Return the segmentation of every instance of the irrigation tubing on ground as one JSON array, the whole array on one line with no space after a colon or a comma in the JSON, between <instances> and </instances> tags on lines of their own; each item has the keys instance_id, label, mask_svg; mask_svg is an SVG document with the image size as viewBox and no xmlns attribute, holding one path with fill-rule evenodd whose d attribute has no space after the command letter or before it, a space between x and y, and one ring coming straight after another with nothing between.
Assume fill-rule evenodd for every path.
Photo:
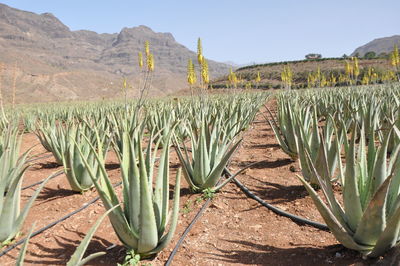
<instances>
[{"instance_id":1,"label":"irrigation tubing on ground","mask_svg":"<svg viewBox=\"0 0 400 266\"><path fill-rule=\"evenodd\" d=\"M324 224L317 222L292 214L272 205L266 202L252 192L238 180L234 177L233 180L238 187L249 197L255 200L265 207L277 214L288 218L297 223L306 224L324 231L329 231L329 228ZM230 169L225 168L225 173L227 174L228 178L232 175L229 170ZM243 171L245 169L249 168L249 166L247 166L239 171L238 173ZM253 165L257 163L252 164Z\"/></svg>"},{"instance_id":2,"label":"irrigation tubing on ground","mask_svg":"<svg viewBox=\"0 0 400 266\"><path fill-rule=\"evenodd\" d=\"M33 158L27 161L27 163L29 163L39 160L51 157L53 155L51 154L43 156L42 157L34 158ZM43 180L41 181L39 181L35 183L28 185L22 188L21 190L25 190L31 188L35 186L43 183L45 181ZM63 173L60 173L50 178L50 180L56 177L61 175Z\"/></svg>"},{"instance_id":3,"label":"irrigation tubing on ground","mask_svg":"<svg viewBox=\"0 0 400 266\"><path fill-rule=\"evenodd\" d=\"M232 179L238 187L249 197L254 199L262 205L277 214L288 218L297 223L306 224L312 226L321 230L329 231L329 229L326 225L289 213L266 202L253 193L239 181L235 178ZM185 238L190 231L193 226L201 216L210 203L211 199L208 199L196 215L179 239L176 245L170 255L165 265L166 266L170 265L179 248L183 242ZM250 167L259 163L263 162L264 161L259 161L248 165L240 170L233 175L236 176L243 172ZM228 178L233 176L232 175L229 170L225 167L224 171Z\"/></svg>"},{"instance_id":4,"label":"irrigation tubing on ground","mask_svg":"<svg viewBox=\"0 0 400 266\"><path fill-rule=\"evenodd\" d=\"M179 239L176 245L170 255L166 263L165 262L165 266L169 266L172 262L173 259L188 233L189 233L193 226L201 216L204 212L208 206L211 201L211 198L208 198L207 200L196 215L193 219L189 225L185 230Z\"/></svg>"},{"instance_id":5,"label":"irrigation tubing on ground","mask_svg":"<svg viewBox=\"0 0 400 266\"><path fill-rule=\"evenodd\" d=\"M37 182L26 186L21 189L21 190L25 190L31 188L35 186L43 183L45 179L41 181L39 181ZM63 174L65 172L61 172L53 176L48 180L50 180Z\"/></svg>"},{"instance_id":6,"label":"irrigation tubing on ground","mask_svg":"<svg viewBox=\"0 0 400 266\"><path fill-rule=\"evenodd\" d=\"M100 197L97 197L84 204L83 206L76 210L51 223L40 229L32 233L31 238L47 230L61 222L65 220L87 208L94 203L100 199ZM0 252L0 257L1 257L16 247L24 243L25 242L27 238L26 237L22 239L6 248L5 250ZM122 182L120 182L116 184L113 186L116 187L122 184Z\"/></svg>"}]
</instances>

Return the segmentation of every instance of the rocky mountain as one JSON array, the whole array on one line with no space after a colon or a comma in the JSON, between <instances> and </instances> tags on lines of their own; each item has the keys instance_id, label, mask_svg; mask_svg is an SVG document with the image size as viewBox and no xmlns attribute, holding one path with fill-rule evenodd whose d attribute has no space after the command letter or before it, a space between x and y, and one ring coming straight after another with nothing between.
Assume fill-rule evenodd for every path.
<instances>
[{"instance_id":1,"label":"rocky mountain","mask_svg":"<svg viewBox=\"0 0 400 266\"><path fill-rule=\"evenodd\" d=\"M364 45L357 48L351 55L353 56L357 54L358 52L359 56L364 56L366 53L371 52L375 52L377 56L378 55L382 53L384 53L388 54L392 51L395 44L399 45L400 47L400 35L393 35L395 36L380 38L376 39Z\"/></svg>"},{"instance_id":2,"label":"rocky mountain","mask_svg":"<svg viewBox=\"0 0 400 266\"><path fill-rule=\"evenodd\" d=\"M196 60L196 54L177 42L171 33L157 33L145 26L141 26L130 28L123 28L119 33L109 34L100 34L86 30L72 31L51 13L37 14L12 8L0 3L0 61L2 68L0 75L3 94L6 99L10 98L12 88L15 80L17 97L17 102L28 102L100 98L121 95L121 86L123 77L127 77L132 87L130 94L134 95L139 76L137 53L143 51L144 43L148 39L155 59L155 69L152 87L150 93L154 95L164 95L187 87L186 82L186 65L189 58ZM216 77L227 73L230 65L209 60L210 77Z\"/></svg>"}]
</instances>

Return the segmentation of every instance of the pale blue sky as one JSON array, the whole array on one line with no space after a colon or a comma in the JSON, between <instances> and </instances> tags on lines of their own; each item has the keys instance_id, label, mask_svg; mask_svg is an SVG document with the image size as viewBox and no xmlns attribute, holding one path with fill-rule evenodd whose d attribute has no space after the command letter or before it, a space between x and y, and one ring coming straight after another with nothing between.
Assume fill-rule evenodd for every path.
<instances>
[{"instance_id":1,"label":"pale blue sky","mask_svg":"<svg viewBox=\"0 0 400 266\"><path fill-rule=\"evenodd\" d=\"M320 53L325 57L336 57L351 53L355 48L373 39L400 34L400 22L399 18L400 0L274 0L205 0L201 1L183 0L96 0L14 0L1 2L13 7L37 13L51 12L72 30L86 29L98 32L116 33L124 27L146 25L158 32L171 32L177 41L195 51L197 38L202 37L204 56L219 61L232 61L238 64L303 59L306 53Z\"/></svg>"}]
</instances>

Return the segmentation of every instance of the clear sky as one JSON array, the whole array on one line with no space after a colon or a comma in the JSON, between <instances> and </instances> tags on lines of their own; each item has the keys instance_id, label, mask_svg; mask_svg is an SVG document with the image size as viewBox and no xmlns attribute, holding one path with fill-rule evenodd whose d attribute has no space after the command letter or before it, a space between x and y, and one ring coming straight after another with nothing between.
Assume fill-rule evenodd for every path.
<instances>
[{"instance_id":1,"label":"clear sky","mask_svg":"<svg viewBox=\"0 0 400 266\"><path fill-rule=\"evenodd\" d=\"M239 64L303 59L307 53L321 53L323 57L337 57L350 53L359 46L376 38L400 34L400 0L242 0L205 0L199 1L187 0L30 0L0 1L12 7L38 13L51 12L72 30L87 29L102 33L115 33L126 27L145 25L157 32L171 32L177 41L192 50L196 49L197 37L202 37L204 56L219 61L232 61Z\"/></svg>"}]
</instances>

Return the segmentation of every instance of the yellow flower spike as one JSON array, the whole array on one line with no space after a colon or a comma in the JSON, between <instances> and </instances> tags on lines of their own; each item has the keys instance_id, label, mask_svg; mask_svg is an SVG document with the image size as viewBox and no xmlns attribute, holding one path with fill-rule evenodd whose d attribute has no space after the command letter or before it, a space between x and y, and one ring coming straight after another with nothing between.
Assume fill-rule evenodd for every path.
<instances>
[{"instance_id":1,"label":"yellow flower spike","mask_svg":"<svg viewBox=\"0 0 400 266\"><path fill-rule=\"evenodd\" d=\"M228 76L228 80L231 85L233 85L234 89L235 88L237 87L238 79L236 75L233 71L231 67L230 70L230 72Z\"/></svg>"},{"instance_id":2,"label":"yellow flower spike","mask_svg":"<svg viewBox=\"0 0 400 266\"><path fill-rule=\"evenodd\" d=\"M259 83L261 80L260 72L258 70L257 75L255 81L257 83Z\"/></svg>"},{"instance_id":3,"label":"yellow flower spike","mask_svg":"<svg viewBox=\"0 0 400 266\"><path fill-rule=\"evenodd\" d=\"M138 54L138 58L139 68L142 69L143 67L143 57L142 52L139 52Z\"/></svg>"},{"instance_id":4,"label":"yellow flower spike","mask_svg":"<svg viewBox=\"0 0 400 266\"><path fill-rule=\"evenodd\" d=\"M202 79L204 83L204 84L208 84L209 82L209 73L207 60L203 59L202 62L201 69L201 73Z\"/></svg>"},{"instance_id":5,"label":"yellow flower spike","mask_svg":"<svg viewBox=\"0 0 400 266\"><path fill-rule=\"evenodd\" d=\"M395 45L393 50L391 54L390 55L391 62L392 66L396 67L400 65L400 59L398 47L399 46Z\"/></svg>"},{"instance_id":6,"label":"yellow flower spike","mask_svg":"<svg viewBox=\"0 0 400 266\"><path fill-rule=\"evenodd\" d=\"M191 86L195 84L197 80L195 71L194 65L191 59L189 59L188 62L188 67L187 80L189 84L190 86L191 84Z\"/></svg>"},{"instance_id":7,"label":"yellow flower spike","mask_svg":"<svg viewBox=\"0 0 400 266\"><path fill-rule=\"evenodd\" d=\"M202 65L203 63L204 58L203 56L202 49L202 45L201 40L202 39L198 38L197 47L197 56L199 65Z\"/></svg>"},{"instance_id":8,"label":"yellow flower spike","mask_svg":"<svg viewBox=\"0 0 400 266\"><path fill-rule=\"evenodd\" d=\"M154 71L154 58L153 54L150 53L147 58L147 67L148 71Z\"/></svg>"},{"instance_id":9,"label":"yellow flower spike","mask_svg":"<svg viewBox=\"0 0 400 266\"><path fill-rule=\"evenodd\" d=\"M149 41L145 41L145 53L147 59L150 55L150 45Z\"/></svg>"},{"instance_id":10,"label":"yellow flower spike","mask_svg":"<svg viewBox=\"0 0 400 266\"><path fill-rule=\"evenodd\" d=\"M293 74L289 66L287 65L283 67L283 71L281 73L281 79L282 81L285 85L287 89L290 89L292 84L293 76Z\"/></svg>"},{"instance_id":11,"label":"yellow flower spike","mask_svg":"<svg viewBox=\"0 0 400 266\"><path fill-rule=\"evenodd\" d=\"M127 82L126 78L124 78L123 83L123 89L125 90L127 87Z\"/></svg>"},{"instance_id":12,"label":"yellow flower spike","mask_svg":"<svg viewBox=\"0 0 400 266\"><path fill-rule=\"evenodd\" d=\"M353 57L353 66L355 79L357 79L357 76L358 78L360 72L359 70L359 66L357 57Z\"/></svg>"}]
</instances>

